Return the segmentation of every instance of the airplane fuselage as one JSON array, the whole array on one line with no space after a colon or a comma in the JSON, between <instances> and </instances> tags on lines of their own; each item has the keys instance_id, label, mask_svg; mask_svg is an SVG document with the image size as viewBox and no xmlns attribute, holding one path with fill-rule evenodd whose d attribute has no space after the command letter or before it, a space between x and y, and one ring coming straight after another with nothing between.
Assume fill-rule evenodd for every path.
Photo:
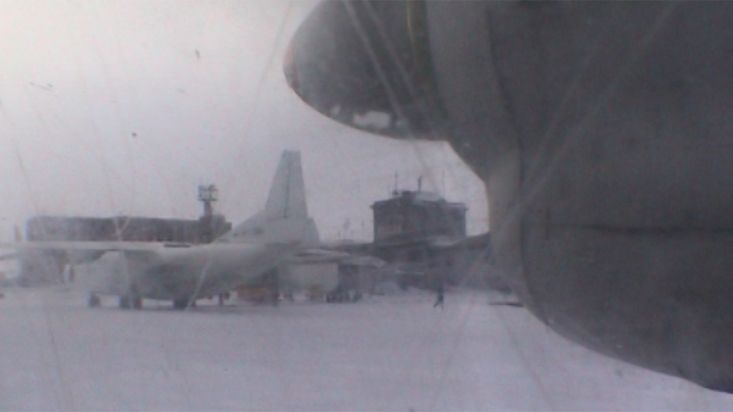
<instances>
[{"instance_id":1,"label":"airplane fuselage","mask_svg":"<svg viewBox=\"0 0 733 412\"><path fill-rule=\"evenodd\" d=\"M211 244L183 247L166 247L154 252L137 253L133 252L115 252L114 269L100 276L107 276L93 292L103 294L124 295L128 294L140 298L172 301L210 296L229 291L241 285L254 280L277 266L292 248L291 246L247 243L215 243Z\"/></svg>"}]
</instances>

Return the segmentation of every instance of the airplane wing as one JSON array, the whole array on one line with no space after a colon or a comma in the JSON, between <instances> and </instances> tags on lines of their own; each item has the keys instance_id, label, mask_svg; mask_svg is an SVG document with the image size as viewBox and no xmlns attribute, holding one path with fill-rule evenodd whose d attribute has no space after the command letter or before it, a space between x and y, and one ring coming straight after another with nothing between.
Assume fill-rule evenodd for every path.
<instances>
[{"instance_id":1,"label":"airplane wing","mask_svg":"<svg viewBox=\"0 0 733 412\"><path fill-rule=\"evenodd\" d=\"M0 255L0 261L5 260L10 260L17 259L18 255L17 253L8 253L10 254L6 254Z\"/></svg>"},{"instance_id":2,"label":"airplane wing","mask_svg":"<svg viewBox=\"0 0 733 412\"><path fill-rule=\"evenodd\" d=\"M130 257L141 260L148 260L157 257L160 251L169 248L187 248L193 246L188 243L162 242L122 241L26 241L28 242L0 243L0 249L12 250L12 252L0 256L0 260L18 259L25 253L35 251L40 252L44 251L65 253L70 262L77 264L93 261L98 259L107 252L121 252Z\"/></svg>"},{"instance_id":3,"label":"airplane wing","mask_svg":"<svg viewBox=\"0 0 733 412\"><path fill-rule=\"evenodd\" d=\"M288 259L288 263L324 263L328 262L337 263L347 263L359 266L368 266L379 267L383 266L385 262L375 257L366 255L361 255L345 252L320 248L309 248L297 252Z\"/></svg>"},{"instance_id":4,"label":"airplane wing","mask_svg":"<svg viewBox=\"0 0 733 412\"><path fill-rule=\"evenodd\" d=\"M289 263L305 263L328 262L334 262L345 258L350 255L347 253L323 249L308 248L300 250L290 256L288 260Z\"/></svg>"},{"instance_id":5,"label":"airplane wing","mask_svg":"<svg viewBox=\"0 0 733 412\"><path fill-rule=\"evenodd\" d=\"M33 250L41 251L45 250L50 251L52 250L74 252L86 252L129 251L131 252L142 251L155 251L164 248L169 248L190 247L191 245L187 243L157 242L123 241L30 241L28 242L0 243L0 249L14 250L18 252Z\"/></svg>"}]
</instances>

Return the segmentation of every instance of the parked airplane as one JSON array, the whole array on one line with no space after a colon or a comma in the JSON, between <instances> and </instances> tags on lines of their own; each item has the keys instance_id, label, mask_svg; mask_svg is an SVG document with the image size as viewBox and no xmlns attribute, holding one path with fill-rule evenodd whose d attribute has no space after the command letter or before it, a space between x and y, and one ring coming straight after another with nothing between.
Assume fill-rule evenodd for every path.
<instances>
[{"instance_id":1,"label":"parked airplane","mask_svg":"<svg viewBox=\"0 0 733 412\"><path fill-rule=\"evenodd\" d=\"M346 254L327 250L311 249L319 243L319 237L315 223L308 215L304 182L299 152L284 151L272 184L265 208L210 244L201 244L115 241L109 242L41 241L6 244L1 246L15 249L17 254L35 250L67 251L71 262L87 260L90 254L103 255L99 260L107 263L108 273L103 274L102 284L90 293L89 306L100 305L99 294L112 294L120 297L120 308L141 308L142 299L171 300L176 309L183 309L191 305L195 299L219 294L256 279L285 261L295 259L336 259Z\"/></svg>"}]
</instances>

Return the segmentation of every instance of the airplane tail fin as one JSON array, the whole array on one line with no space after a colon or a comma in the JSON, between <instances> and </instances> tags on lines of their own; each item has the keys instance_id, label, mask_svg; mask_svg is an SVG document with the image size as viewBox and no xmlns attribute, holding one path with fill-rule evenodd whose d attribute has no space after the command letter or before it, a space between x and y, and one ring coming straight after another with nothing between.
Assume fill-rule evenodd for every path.
<instances>
[{"instance_id":1,"label":"airplane tail fin","mask_svg":"<svg viewBox=\"0 0 733 412\"><path fill-rule=\"evenodd\" d=\"M305 193L305 188L300 156L300 152L285 150L282 154L268 197L265 208L265 213L272 217L286 218L291 217L307 217L308 215Z\"/></svg>"},{"instance_id":2,"label":"airplane tail fin","mask_svg":"<svg viewBox=\"0 0 733 412\"><path fill-rule=\"evenodd\" d=\"M235 242L284 243L315 244L319 242L319 236L315 223L308 215L300 153L296 151L284 151L282 155L270 189L265 209L238 225L219 239L220 241Z\"/></svg>"}]
</instances>

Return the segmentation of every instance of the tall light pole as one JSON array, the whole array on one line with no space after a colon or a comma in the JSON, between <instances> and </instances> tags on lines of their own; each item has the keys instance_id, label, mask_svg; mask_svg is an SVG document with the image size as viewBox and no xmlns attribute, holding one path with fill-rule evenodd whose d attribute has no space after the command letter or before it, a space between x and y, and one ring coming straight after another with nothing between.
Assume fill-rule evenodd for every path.
<instances>
[{"instance_id":1,"label":"tall light pole","mask_svg":"<svg viewBox=\"0 0 733 412\"><path fill-rule=\"evenodd\" d=\"M213 183L208 185L200 185L198 188L198 199L204 204L204 211L203 215L199 220L200 229L199 236L199 241L206 243L213 241L215 229L214 223L213 203L218 200L218 189Z\"/></svg>"},{"instance_id":2,"label":"tall light pole","mask_svg":"<svg viewBox=\"0 0 733 412\"><path fill-rule=\"evenodd\" d=\"M200 185L198 188L198 199L203 203L204 207L204 217L209 217L213 216L213 202L216 202L218 199L218 189L213 183L208 185Z\"/></svg>"}]
</instances>

